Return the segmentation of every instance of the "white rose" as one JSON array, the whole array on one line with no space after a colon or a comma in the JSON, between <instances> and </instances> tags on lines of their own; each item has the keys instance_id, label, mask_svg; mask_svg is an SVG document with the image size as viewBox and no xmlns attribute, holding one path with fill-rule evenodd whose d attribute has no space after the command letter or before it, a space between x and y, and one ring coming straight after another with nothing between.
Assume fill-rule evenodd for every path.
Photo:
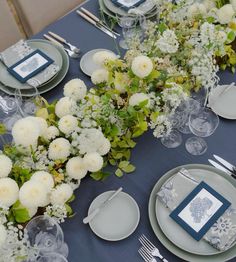
<instances>
[{"instance_id":1,"label":"white rose","mask_svg":"<svg viewBox=\"0 0 236 262\"><path fill-rule=\"evenodd\" d=\"M111 144L109 140L108 139L104 139L104 142L103 143L99 148L97 152L101 155L102 155L102 156L107 154L110 150L111 148Z\"/></svg>"},{"instance_id":2,"label":"white rose","mask_svg":"<svg viewBox=\"0 0 236 262\"><path fill-rule=\"evenodd\" d=\"M82 158L78 156L79 157L74 157L69 160L66 165L66 171L69 177L79 180L86 176L87 172L87 169L86 169Z\"/></svg>"},{"instance_id":3,"label":"white rose","mask_svg":"<svg viewBox=\"0 0 236 262\"><path fill-rule=\"evenodd\" d=\"M41 131L38 123L35 122L30 119L23 119L25 118L18 120L14 125L12 129L12 133L13 139L16 145L20 148L20 147L25 148L29 150L30 146L33 146L34 149L37 145L37 141Z\"/></svg>"},{"instance_id":4,"label":"white rose","mask_svg":"<svg viewBox=\"0 0 236 262\"><path fill-rule=\"evenodd\" d=\"M133 73L140 78L144 78L148 76L152 71L153 69L153 65L152 61L149 57L142 55L135 57L132 62L131 68Z\"/></svg>"},{"instance_id":5,"label":"white rose","mask_svg":"<svg viewBox=\"0 0 236 262\"><path fill-rule=\"evenodd\" d=\"M36 125L37 123L40 129L40 136L42 136L47 132L48 124L47 126L47 121L44 119L40 117L35 117L31 116L24 118L32 121L36 123Z\"/></svg>"},{"instance_id":6,"label":"white rose","mask_svg":"<svg viewBox=\"0 0 236 262\"><path fill-rule=\"evenodd\" d=\"M83 161L85 166L88 170L88 171L92 172L96 172L100 170L103 166L103 158L96 152L92 152L94 153L88 153L84 156Z\"/></svg>"},{"instance_id":7,"label":"white rose","mask_svg":"<svg viewBox=\"0 0 236 262\"><path fill-rule=\"evenodd\" d=\"M149 107L150 105L150 100L148 96L146 94L142 93L136 93L132 95L129 99L129 105L134 106L138 105L142 102L146 100L148 100L148 102L146 106Z\"/></svg>"},{"instance_id":8,"label":"white rose","mask_svg":"<svg viewBox=\"0 0 236 262\"><path fill-rule=\"evenodd\" d=\"M66 184L60 184L62 185L58 185L55 189L53 189L51 193L50 200L52 205L62 205L66 203L71 197L73 195L73 191L70 185Z\"/></svg>"},{"instance_id":9,"label":"white rose","mask_svg":"<svg viewBox=\"0 0 236 262\"><path fill-rule=\"evenodd\" d=\"M50 143L49 148L49 153L48 155L50 159L54 160L65 159L70 155L70 151L71 147L70 143L67 139L63 138L57 138Z\"/></svg>"},{"instance_id":10,"label":"white rose","mask_svg":"<svg viewBox=\"0 0 236 262\"><path fill-rule=\"evenodd\" d=\"M236 0L230 0L230 4L232 5L235 12L236 12Z\"/></svg>"},{"instance_id":11,"label":"white rose","mask_svg":"<svg viewBox=\"0 0 236 262\"><path fill-rule=\"evenodd\" d=\"M49 126L51 127L48 127L46 132L43 136L46 140L50 140L55 139L58 135L59 137L59 132L58 128L54 126Z\"/></svg>"},{"instance_id":12,"label":"white rose","mask_svg":"<svg viewBox=\"0 0 236 262\"><path fill-rule=\"evenodd\" d=\"M0 225L0 250L2 245L3 247L4 242L5 243L7 236L7 232L5 227L6 226Z\"/></svg>"},{"instance_id":13,"label":"white rose","mask_svg":"<svg viewBox=\"0 0 236 262\"><path fill-rule=\"evenodd\" d=\"M0 181L0 206L4 206L9 207L13 205L18 199L19 195L19 188L16 182L12 179L7 177L8 178L1 178Z\"/></svg>"},{"instance_id":14,"label":"white rose","mask_svg":"<svg viewBox=\"0 0 236 262\"><path fill-rule=\"evenodd\" d=\"M105 69L98 69L96 70L92 73L91 78L92 83L96 85L97 84L103 83L108 81L109 72Z\"/></svg>"},{"instance_id":15,"label":"white rose","mask_svg":"<svg viewBox=\"0 0 236 262\"><path fill-rule=\"evenodd\" d=\"M103 50L105 51L100 51L95 53L93 56L93 61L97 64L101 66L104 66L107 61L112 60L112 61L117 59L117 57L113 52L107 51Z\"/></svg>"},{"instance_id":16,"label":"white rose","mask_svg":"<svg viewBox=\"0 0 236 262\"><path fill-rule=\"evenodd\" d=\"M0 156L0 178L6 177L10 174L12 167L12 162L10 158L3 154L1 155Z\"/></svg>"},{"instance_id":17,"label":"white rose","mask_svg":"<svg viewBox=\"0 0 236 262\"><path fill-rule=\"evenodd\" d=\"M38 171L36 172L32 175L31 180L41 182L47 189L49 192L54 186L54 182L53 178L51 174L45 171Z\"/></svg>"},{"instance_id":18,"label":"white rose","mask_svg":"<svg viewBox=\"0 0 236 262\"><path fill-rule=\"evenodd\" d=\"M219 9L217 11L218 21L222 24L228 24L233 18L235 14L235 12L232 5L231 4L227 4L225 5Z\"/></svg>"},{"instance_id":19,"label":"white rose","mask_svg":"<svg viewBox=\"0 0 236 262\"><path fill-rule=\"evenodd\" d=\"M31 208L42 207L44 207L49 204L49 196L47 188L44 185L44 184L38 181L31 180L26 182L25 182L20 189L19 195L19 199L23 206Z\"/></svg>"},{"instance_id":20,"label":"white rose","mask_svg":"<svg viewBox=\"0 0 236 262\"><path fill-rule=\"evenodd\" d=\"M59 130L65 134L65 135L69 135L70 134L74 131L75 131L78 126L78 121L76 117L69 115L65 115L67 116L63 116L59 121L58 124Z\"/></svg>"},{"instance_id":21,"label":"white rose","mask_svg":"<svg viewBox=\"0 0 236 262\"><path fill-rule=\"evenodd\" d=\"M75 101L73 100L69 97L62 97L57 103L55 107L55 114L60 118L66 115L73 115L74 111L74 109L76 105Z\"/></svg>"},{"instance_id":22,"label":"white rose","mask_svg":"<svg viewBox=\"0 0 236 262\"><path fill-rule=\"evenodd\" d=\"M81 80L77 78L78 79L73 79L68 82L64 87L64 96L69 97L72 99L77 101L82 99L86 96L87 90L87 88L84 82Z\"/></svg>"}]
</instances>

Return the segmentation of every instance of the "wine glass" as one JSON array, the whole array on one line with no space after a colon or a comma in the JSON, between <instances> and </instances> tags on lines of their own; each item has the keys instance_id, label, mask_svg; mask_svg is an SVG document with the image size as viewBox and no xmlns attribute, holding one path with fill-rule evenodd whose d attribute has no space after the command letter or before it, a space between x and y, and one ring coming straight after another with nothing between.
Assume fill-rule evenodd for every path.
<instances>
[{"instance_id":1,"label":"wine glass","mask_svg":"<svg viewBox=\"0 0 236 262\"><path fill-rule=\"evenodd\" d=\"M39 262L68 262L68 260L63 256L57 253L51 253L49 254L40 256L36 261Z\"/></svg>"},{"instance_id":2,"label":"wine glass","mask_svg":"<svg viewBox=\"0 0 236 262\"><path fill-rule=\"evenodd\" d=\"M182 135L176 130L172 130L169 134L165 135L161 138L161 142L165 147L170 148L175 148L182 144Z\"/></svg>"},{"instance_id":3,"label":"wine glass","mask_svg":"<svg viewBox=\"0 0 236 262\"><path fill-rule=\"evenodd\" d=\"M201 108L197 111L191 113L189 117L189 127L191 131L196 137L191 137L186 141L185 145L186 149L190 154L195 155L201 155L205 153L207 149L207 144L203 138L201 137L207 137L213 134L218 126L219 124L219 117L211 110L205 107L204 107L202 108Z\"/></svg>"}]
</instances>

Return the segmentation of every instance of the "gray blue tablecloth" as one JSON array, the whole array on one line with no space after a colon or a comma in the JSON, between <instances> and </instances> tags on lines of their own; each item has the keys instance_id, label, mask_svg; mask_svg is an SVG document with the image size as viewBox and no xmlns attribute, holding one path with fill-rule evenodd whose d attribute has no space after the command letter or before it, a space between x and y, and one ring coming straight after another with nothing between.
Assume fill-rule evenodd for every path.
<instances>
[{"instance_id":1,"label":"gray blue tablecloth","mask_svg":"<svg viewBox=\"0 0 236 262\"><path fill-rule=\"evenodd\" d=\"M236 162L236 121L231 121L220 119L219 127L213 135L206 139L209 146L207 153L202 156L193 156L186 152L183 144L179 147L175 149L167 149L156 139L148 132L138 139L138 143L132 154L132 161L136 166L136 171L132 174L126 175L120 179L113 175L103 182L98 182L94 181L88 177L83 180L80 187L76 192L76 199L72 205L76 214L73 218L69 219L62 225L65 235L65 239L69 246L69 262L141 262L142 260L137 251L140 246L138 238L143 232L154 243L160 248L160 252L171 262L183 261L167 250L158 240L152 230L148 216L148 206L149 196L153 187L159 178L169 170L179 165L195 163L208 164L207 159L213 156L211 154L217 154L234 163ZM107 190L116 189L121 186L128 193L135 198L140 208L141 216L140 224L135 232L128 238L122 241L116 242L108 242L99 238L90 230L89 226L83 225L82 220L87 213L89 205L97 195ZM116 51L113 40L78 16L76 12L72 12L54 23L32 38L43 38L43 34L48 31L52 31L61 35L72 43L78 45L81 49L82 54L92 49L99 48L105 48ZM92 86L89 77L83 74L79 66L79 60L70 59L70 66L68 74L61 84L43 96L50 101L62 96L64 84L72 78L78 77L85 81L88 86ZM99 6L97 0L91 0L84 5L92 12L99 15ZM236 76L229 72L225 72L221 74L221 83L230 83L236 80ZM188 136L183 137L186 140Z\"/></svg>"}]
</instances>

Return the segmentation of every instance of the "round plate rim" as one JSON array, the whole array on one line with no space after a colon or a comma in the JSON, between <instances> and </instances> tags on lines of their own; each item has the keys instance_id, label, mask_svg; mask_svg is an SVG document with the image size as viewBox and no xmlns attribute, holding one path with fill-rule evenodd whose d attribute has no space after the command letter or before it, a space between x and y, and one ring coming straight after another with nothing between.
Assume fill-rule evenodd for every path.
<instances>
[{"instance_id":1,"label":"round plate rim","mask_svg":"<svg viewBox=\"0 0 236 262\"><path fill-rule=\"evenodd\" d=\"M193 262L206 262L204 261L219 262L225 261L235 257L235 255L228 252L236 250L236 245L224 252L219 254L207 256L205 255L190 254L192 253L187 252L176 246L167 238L160 228L155 217L155 200L154 200L156 193L157 188L159 183L162 184L174 173L178 172L181 168L192 169L205 169L210 170L217 173L223 177L227 180L232 183L232 185L236 187L236 180L232 178L223 172L211 166L202 164L189 164L185 165L178 166L168 171L157 181L152 190L150 194L148 205L148 213L149 219L152 229L154 233L158 239L163 245L166 248L172 253L182 259Z\"/></svg>"},{"instance_id":2,"label":"round plate rim","mask_svg":"<svg viewBox=\"0 0 236 262\"><path fill-rule=\"evenodd\" d=\"M137 228L139 224L140 220L140 210L138 205L134 198L127 193L122 191L118 194L122 194L126 196L126 198L129 198L134 205L135 208L137 212L137 219L135 224L132 230L127 234L122 237L114 239L105 237L101 235L97 232L95 231L93 226L92 225L92 221L89 222L89 225L94 234L101 238L102 239L108 241L113 241L111 242L119 241L125 239L130 236L130 235L134 233L134 232ZM112 190L108 190L110 191L106 191L100 194L96 197L94 198L89 207L88 214L92 211L91 208L92 205L95 200L104 194L110 193L114 193L116 191Z\"/></svg>"}]
</instances>

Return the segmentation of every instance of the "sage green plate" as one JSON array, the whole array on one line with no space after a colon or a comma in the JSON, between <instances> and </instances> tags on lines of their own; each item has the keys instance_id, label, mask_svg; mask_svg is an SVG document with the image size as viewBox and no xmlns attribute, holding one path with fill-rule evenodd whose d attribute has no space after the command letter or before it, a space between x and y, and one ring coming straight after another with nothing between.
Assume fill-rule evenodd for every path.
<instances>
[{"instance_id":1,"label":"sage green plate","mask_svg":"<svg viewBox=\"0 0 236 262\"><path fill-rule=\"evenodd\" d=\"M140 219L140 215L139 208L135 200L131 196L123 192L121 192L116 196L103 207L100 211L89 223L90 227L95 234L101 238L105 240L112 241L118 241L126 238L134 232L138 225ZM89 214L99 206L116 191L108 191L103 193L94 199L89 208L88 213Z\"/></svg>"},{"instance_id":2,"label":"sage green plate","mask_svg":"<svg viewBox=\"0 0 236 262\"><path fill-rule=\"evenodd\" d=\"M38 93L41 94L42 94L49 91L55 87L63 80L67 73L69 68L69 58L66 52L60 47L55 45L55 46L60 53L62 57L62 65L61 69L55 77L50 81L43 86L39 87L38 88ZM14 95L15 93L15 89L4 85L0 82L0 90L10 95ZM34 96L35 94L35 89L33 88L29 88L31 89L22 89L21 92L22 96L29 97ZM29 43L37 43L41 42L44 43L48 43L52 44L49 41L40 39L34 40L28 40Z\"/></svg>"},{"instance_id":3,"label":"sage green plate","mask_svg":"<svg viewBox=\"0 0 236 262\"><path fill-rule=\"evenodd\" d=\"M194 240L182 227L178 226L174 220L169 217L170 210L164 206L157 196L156 201L156 217L159 225L165 235L177 246L188 252L195 254L204 255L212 255L221 253L226 251L217 250L213 247L203 239L199 241ZM233 206L236 206L236 200L235 196L236 194L236 190L234 186L228 181L217 173L202 168L200 169L191 169L189 172L193 178L194 177L198 182L204 181L212 187L218 192L231 202ZM236 220L232 222L236 224Z\"/></svg>"},{"instance_id":4,"label":"sage green plate","mask_svg":"<svg viewBox=\"0 0 236 262\"><path fill-rule=\"evenodd\" d=\"M41 50L43 52L48 56L55 61L55 62L59 67L59 71L61 70L63 62L63 59L61 54L59 50L53 44L48 41L41 42L43 41L39 40L30 40L26 42L32 47L32 48ZM26 83L22 83L20 82L8 72L6 67L1 61L0 64L0 82L6 86L17 89L28 89L32 88L31 86ZM43 86L50 82L54 78L56 77L58 73L46 82L41 85L42 86Z\"/></svg>"},{"instance_id":5,"label":"sage green plate","mask_svg":"<svg viewBox=\"0 0 236 262\"><path fill-rule=\"evenodd\" d=\"M217 178L219 182L219 188L223 177L225 179L232 185L236 188L236 180L231 177L223 172L213 167L207 165L195 164L189 164L191 165L186 165L175 168L169 171L161 177L154 187L150 195L149 202L149 217L152 228L157 237L164 246L171 252L177 256L187 261L196 262L221 262L226 261L235 257L236 255L236 245L235 245L226 251L222 253L218 253L213 255L205 255L193 254L182 249L178 247L171 241L168 238L163 232L157 220L156 215L156 195L160 189L163 184L171 177L175 174L182 168L190 170L202 170L210 172L215 173ZM228 199L231 200L235 195Z\"/></svg>"}]
</instances>

